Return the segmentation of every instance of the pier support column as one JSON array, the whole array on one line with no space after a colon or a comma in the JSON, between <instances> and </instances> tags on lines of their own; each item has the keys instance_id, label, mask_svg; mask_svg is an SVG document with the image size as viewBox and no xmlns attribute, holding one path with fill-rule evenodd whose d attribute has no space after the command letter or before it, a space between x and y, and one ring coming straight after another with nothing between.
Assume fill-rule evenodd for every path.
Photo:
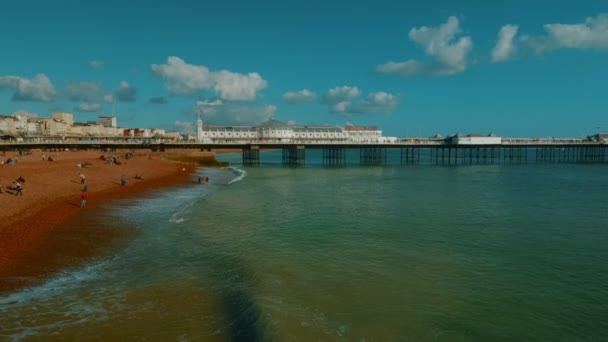
<instances>
[{"instance_id":1,"label":"pier support column","mask_svg":"<svg viewBox=\"0 0 608 342\"><path fill-rule=\"evenodd\" d=\"M242 161L243 165L252 166L258 166L260 162L259 153L259 146L255 145L251 145L244 148L243 147L242 154Z\"/></svg>"},{"instance_id":2,"label":"pier support column","mask_svg":"<svg viewBox=\"0 0 608 342\"><path fill-rule=\"evenodd\" d=\"M360 152L360 161L362 165L381 165L386 164L387 159L386 156L386 149L381 147L372 146L370 147L361 147Z\"/></svg>"},{"instance_id":3,"label":"pier support column","mask_svg":"<svg viewBox=\"0 0 608 342\"><path fill-rule=\"evenodd\" d=\"M284 165L301 166L305 164L305 146L294 146L292 147L283 148L282 153L282 161Z\"/></svg>"},{"instance_id":4,"label":"pier support column","mask_svg":"<svg viewBox=\"0 0 608 342\"><path fill-rule=\"evenodd\" d=\"M322 157L324 165L346 165L346 149L343 147L337 147L331 146L333 147L327 147L322 150Z\"/></svg>"},{"instance_id":5,"label":"pier support column","mask_svg":"<svg viewBox=\"0 0 608 342\"><path fill-rule=\"evenodd\" d=\"M405 148L401 148L401 164L414 164L419 163L420 159L420 148L407 147ZM431 155L431 160L433 157L431 153Z\"/></svg>"}]
</instances>

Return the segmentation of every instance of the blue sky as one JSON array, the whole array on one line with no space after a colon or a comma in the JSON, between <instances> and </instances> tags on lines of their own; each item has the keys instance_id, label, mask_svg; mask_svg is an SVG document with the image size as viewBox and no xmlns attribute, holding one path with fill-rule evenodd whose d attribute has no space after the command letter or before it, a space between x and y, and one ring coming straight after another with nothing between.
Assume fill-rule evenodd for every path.
<instances>
[{"instance_id":1,"label":"blue sky","mask_svg":"<svg viewBox=\"0 0 608 342\"><path fill-rule=\"evenodd\" d=\"M3 4L0 14L0 114L9 114L22 110L48 118L53 111L73 112L77 121L94 121L101 115L115 114L121 127L157 127L173 130L190 130L200 108L206 124L251 124L271 118L303 125L378 125L387 135L410 136L462 133L494 133L504 136L582 136L608 130L608 1L511 1L502 3L486 1L316 1L116 1L94 2L60 1L22 1Z\"/></svg>"}]
</instances>

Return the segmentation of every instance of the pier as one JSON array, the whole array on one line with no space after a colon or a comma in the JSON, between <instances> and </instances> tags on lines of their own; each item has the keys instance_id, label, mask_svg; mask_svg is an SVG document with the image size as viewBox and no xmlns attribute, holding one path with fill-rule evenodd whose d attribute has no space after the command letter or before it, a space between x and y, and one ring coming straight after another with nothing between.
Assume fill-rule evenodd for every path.
<instances>
[{"instance_id":1,"label":"pier","mask_svg":"<svg viewBox=\"0 0 608 342\"><path fill-rule=\"evenodd\" d=\"M365 144L339 143L264 142L248 143L156 143L148 141L97 141L4 143L0 144L0 151L39 149L44 150L89 149L111 150L122 149L150 149L154 151L166 151L182 149L213 150L241 150L243 164L249 166L257 166L263 163L263 151L274 150L282 150L282 164L292 166L306 166L307 151L320 151L320 157L323 165L334 166L347 166L347 154L352 162L352 155L358 153L358 161L360 165L385 165L389 164L414 165L420 164L441 165L465 165L547 163L608 163L608 145L602 142L558 140L544 141L519 139L515 140L505 139L502 144L490 145L477 145L471 144L463 145L432 141L403 141L386 144L375 143Z\"/></svg>"}]
</instances>

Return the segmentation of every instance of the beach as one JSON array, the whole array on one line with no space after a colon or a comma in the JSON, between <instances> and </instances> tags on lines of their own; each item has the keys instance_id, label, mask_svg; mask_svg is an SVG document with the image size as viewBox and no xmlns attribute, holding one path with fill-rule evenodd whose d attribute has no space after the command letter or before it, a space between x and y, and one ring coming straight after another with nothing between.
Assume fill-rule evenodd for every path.
<instances>
[{"instance_id":1,"label":"beach","mask_svg":"<svg viewBox=\"0 0 608 342\"><path fill-rule=\"evenodd\" d=\"M0 183L3 191L0 195L2 206L0 213L0 294L40 282L46 275L50 275L62 269L65 259L73 260L75 254L84 259L92 256L104 249L99 247L112 238L96 236L96 240L89 243L74 242L66 252L64 245L54 243L55 235L60 234L64 226L75 226L81 228L68 233L76 237L86 232L87 215L91 215L102 205L116 199L138 197L154 189L164 188L192 182L192 173L196 170L197 164L172 161L170 156L185 155L208 158L213 156L213 152L197 152L167 153L144 150L107 152L96 150L84 151L65 151L53 152L33 151L23 155L17 152L6 152L0 156ZM20 177L24 178L22 196L7 188ZM86 207L81 209L81 193L86 185L88 197ZM123 174L127 184L120 185ZM9 159L15 161L13 165L5 163ZM84 184L80 175L85 177ZM117 161L111 164L113 157Z\"/></svg>"}]
</instances>

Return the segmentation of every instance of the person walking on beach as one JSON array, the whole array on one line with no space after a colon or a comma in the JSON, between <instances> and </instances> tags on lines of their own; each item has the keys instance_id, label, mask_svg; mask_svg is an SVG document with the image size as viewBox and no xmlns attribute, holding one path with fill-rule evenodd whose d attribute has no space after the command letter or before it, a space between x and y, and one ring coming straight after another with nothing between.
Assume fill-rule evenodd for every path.
<instances>
[{"instance_id":1,"label":"person walking on beach","mask_svg":"<svg viewBox=\"0 0 608 342\"><path fill-rule=\"evenodd\" d=\"M81 179L81 184L84 184L85 182L85 178L86 178L84 174L80 173L82 174L79 175Z\"/></svg>"},{"instance_id":2,"label":"person walking on beach","mask_svg":"<svg viewBox=\"0 0 608 342\"><path fill-rule=\"evenodd\" d=\"M86 206L87 198L88 196L86 191L83 191L81 195L81 208L84 208Z\"/></svg>"},{"instance_id":3,"label":"person walking on beach","mask_svg":"<svg viewBox=\"0 0 608 342\"><path fill-rule=\"evenodd\" d=\"M126 178L124 174L121 176L121 185L124 186L126 185Z\"/></svg>"}]
</instances>

